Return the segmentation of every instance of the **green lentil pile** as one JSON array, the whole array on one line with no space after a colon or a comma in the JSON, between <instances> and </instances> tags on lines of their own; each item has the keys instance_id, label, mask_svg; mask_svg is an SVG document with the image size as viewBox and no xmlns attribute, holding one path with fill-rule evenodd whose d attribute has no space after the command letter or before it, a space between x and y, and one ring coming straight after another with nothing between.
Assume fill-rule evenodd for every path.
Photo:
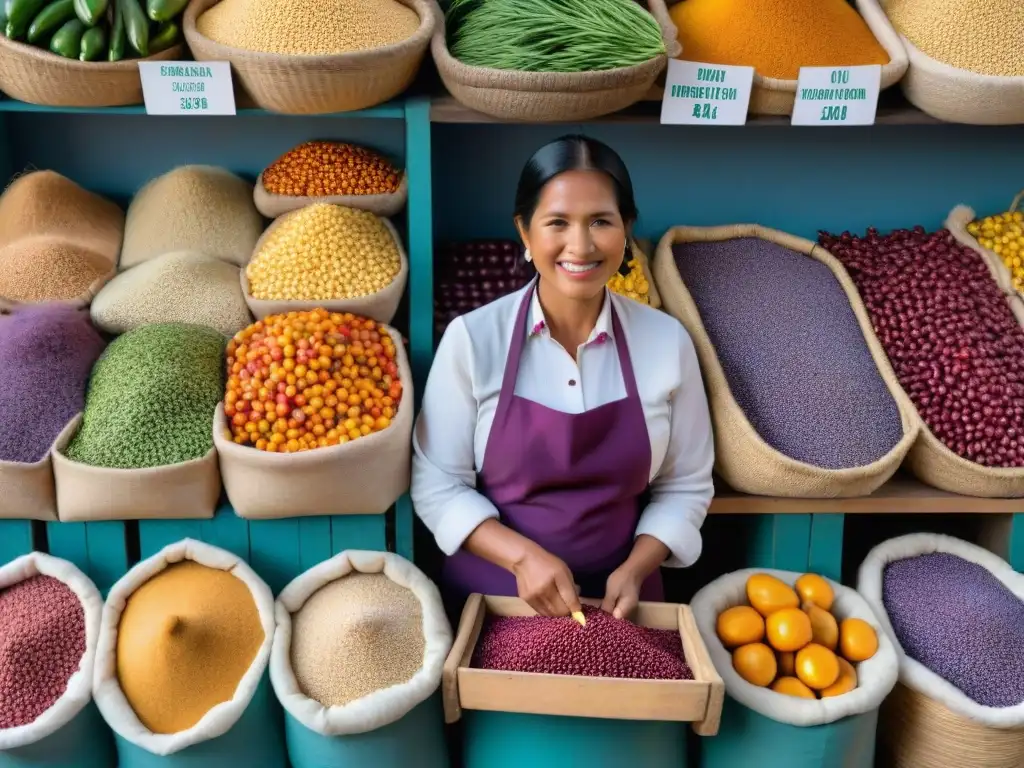
<instances>
[{"instance_id":1,"label":"green lentil pile","mask_svg":"<svg viewBox=\"0 0 1024 768\"><path fill-rule=\"evenodd\" d=\"M111 343L93 368L81 427L65 452L67 457L78 462L98 467L133 469L171 465L201 458L212 449L212 417L224 390L224 354L227 338L210 328L190 324L164 323L145 326L124 334Z\"/></svg>"}]
</instances>

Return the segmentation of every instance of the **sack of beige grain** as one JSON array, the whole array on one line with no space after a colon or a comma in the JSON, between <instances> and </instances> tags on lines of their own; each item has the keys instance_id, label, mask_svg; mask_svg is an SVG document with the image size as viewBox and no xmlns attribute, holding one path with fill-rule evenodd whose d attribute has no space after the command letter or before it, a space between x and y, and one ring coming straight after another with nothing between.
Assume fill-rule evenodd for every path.
<instances>
[{"instance_id":1,"label":"sack of beige grain","mask_svg":"<svg viewBox=\"0 0 1024 768\"><path fill-rule=\"evenodd\" d=\"M15 768L108 768L116 763L113 740L92 700L92 682L103 604L102 599L94 583L70 562L34 551L0 567L0 766Z\"/></svg>"},{"instance_id":2,"label":"sack of beige grain","mask_svg":"<svg viewBox=\"0 0 1024 768\"><path fill-rule=\"evenodd\" d=\"M283 735L267 672L274 631L274 604L270 589L239 556L202 542L184 538L137 564L112 587L104 606L93 685L94 697L105 720L115 732L120 768L146 768L157 764L167 768L221 768L233 764L249 768L281 768L286 762Z\"/></svg>"},{"instance_id":3,"label":"sack of beige grain","mask_svg":"<svg viewBox=\"0 0 1024 768\"><path fill-rule=\"evenodd\" d=\"M179 167L150 181L137 193L128 209L120 267L125 270L164 254L183 251L197 251L239 266L246 264L263 229L263 220L253 202L253 185L226 170L214 166L188 165Z\"/></svg>"},{"instance_id":4,"label":"sack of beige grain","mask_svg":"<svg viewBox=\"0 0 1024 768\"><path fill-rule=\"evenodd\" d=\"M177 322L208 326L229 337L248 325L252 319L240 286L239 267L201 252L181 251L161 255L119 274L108 283L93 300L90 310L93 321L97 326L110 333L121 334L147 324Z\"/></svg>"},{"instance_id":5,"label":"sack of beige grain","mask_svg":"<svg viewBox=\"0 0 1024 768\"><path fill-rule=\"evenodd\" d=\"M396 554L346 550L294 579L281 593L276 604L276 630L269 672L275 693L285 709L288 752L293 768L314 768L325 765L374 765L380 768L446 768L449 764L445 743L443 716L437 695L444 663L452 643L452 634L437 587L414 565Z\"/></svg>"}]
</instances>

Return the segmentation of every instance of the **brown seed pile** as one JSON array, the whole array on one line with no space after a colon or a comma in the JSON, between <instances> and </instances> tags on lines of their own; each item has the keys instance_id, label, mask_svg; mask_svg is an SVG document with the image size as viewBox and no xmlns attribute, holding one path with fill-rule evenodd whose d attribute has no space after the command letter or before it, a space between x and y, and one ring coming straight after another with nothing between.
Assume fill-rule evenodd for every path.
<instances>
[{"instance_id":1,"label":"brown seed pile","mask_svg":"<svg viewBox=\"0 0 1024 768\"><path fill-rule=\"evenodd\" d=\"M80 601L68 586L51 576L35 575L0 592L0 730L22 726L34 721L54 704L65 692L68 682L77 670L86 649L85 616Z\"/></svg>"},{"instance_id":2,"label":"brown seed pile","mask_svg":"<svg viewBox=\"0 0 1024 768\"><path fill-rule=\"evenodd\" d=\"M353 573L319 588L293 617L292 664L300 688L307 696L325 706L341 706L379 690L408 682L422 665L425 651L421 606L415 595L407 588L399 585L383 574Z\"/></svg>"},{"instance_id":3,"label":"brown seed pile","mask_svg":"<svg viewBox=\"0 0 1024 768\"><path fill-rule=\"evenodd\" d=\"M488 619L472 661L473 667L502 671L638 679L662 679L685 680L693 679L692 673L685 661L679 631L647 628L613 616L595 607L583 606L587 626L580 626L573 618L523 617L492 617Z\"/></svg>"},{"instance_id":4,"label":"brown seed pile","mask_svg":"<svg viewBox=\"0 0 1024 768\"><path fill-rule=\"evenodd\" d=\"M419 27L419 17L411 8L394 0L232 0L222 0L197 18L197 32L223 45L250 51L289 55L330 55L377 48L402 42L412 36Z\"/></svg>"},{"instance_id":5,"label":"brown seed pile","mask_svg":"<svg viewBox=\"0 0 1024 768\"><path fill-rule=\"evenodd\" d=\"M39 237L26 240L20 240L0 249L0 297L20 302L66 301L80 298L98 278L112 270L112 265L102 263L102 258L90 251L70 243Z\"/></svg>"},{"instance_id":6,"label":"brown seed pile","mask_svg":"<svg viewBox=\"0 0 1024 768\"><path fill-rule=\"evenodd\" d=\"M311 141L294 148L277 160L263 172L262 183L267 192L280 195L320 197L334 196L392 194L398 190L401 175L386 159L371 150L351 144L326 141Z\"/></svg>"}]
</instances>

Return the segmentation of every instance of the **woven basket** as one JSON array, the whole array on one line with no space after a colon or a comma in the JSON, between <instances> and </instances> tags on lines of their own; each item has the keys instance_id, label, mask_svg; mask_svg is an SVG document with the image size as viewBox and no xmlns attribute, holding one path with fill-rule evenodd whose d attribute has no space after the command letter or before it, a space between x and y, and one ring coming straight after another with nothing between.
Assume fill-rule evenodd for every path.
<instances>
[{"instance_id":1,"label":"woven basket","mask_svg":"<svg viewBox=\"0 0 1024 768\"><path fill-rule=\"evenodd\" d=\"M915 408L900 386L885 354L872 329L871 321L851 279L841 264L825 250L810 241L755 225L733 225L707 228L675 227L662 237L655 256L653 271L664 308L685 326L695 344L708 395L715 433L717 474L733 489L749 494L797 498L837 498L867 496L892 477L918 437L921 422ZM676 243L725 241L743 237L754 237L773 242L802 254L827 266L841 285L849 300L873 359L900 412L903 434L899 442L884 456L868 465L834 470L811 465L786 456L765 442L757 432L734 397L716 351L706 331L698 308L677 269L672 248Z\"/></svg>"},{"instance_id":2,"label":"woven basket","mask_svg":"<svg viewBox=\"0 0 1024 768\"><path fill-rule=\"evenodd\" d=\"M420 19L419 28L410 38L395 44L373 49L330 55L284 55L248 51L219 44L200 34L196 26L197 18L220 0L192 0L184 15L184 35L196 61L229 61L232 67L232 75L241 96L251 99L254 104L268 111L291 114L319 114L360 110L383 103L402 93L415 79L433 32L437 16L433 0L397 0L415 11Z\"/></svg>"},{"instance_id":3,"label":"woven basket","mask_svg":"<svg viewBox=\"0 0 1024 768\"><path fill-rule=\"evenodd\" d=\"M680 53L676 28L669 17L663 0L646 0L646 6L661 28L668 55L662 55L638 65L597 72L567 73L540 73L498 70L465 65L449 53L444 21L440 13L431 45L433 57L445 87L457 101L474 110L506 121L539 122L583 121L619 111L650 96L670 57Z\"/></svg>"},{"instance_id":4,"label":"woven basket","mask_svg":"<svg viewBox=\"0 0 1024 768\"><path fill-rule=\"evenodd\" d=\"M257 209L263 216L273 219L295 210L317 203L326 203L369 211L383 217L394 216L405 207L408 195L408 175L403 172L399 186L394 193L357 195L341 195L317 197L285 195L268 192L263 185L262 172L257 179L254 188L254 202Z\"/></svg>"},{"instance_id":5,"label":"woven basket","mask_svg":"<svg viewBox=\"0 0 1024 768\"><path fill-rule=\"evenodd\" d=\"M1000 288L1009 296L1015 295L1019 298L1024 298L1024 291L1014 288L1010 271L1003 262L999 255L982 246L978 240L967 231L967 227L976 217L976 212L968 206L961 205L952 210L947 218L945 226L958 242L981 255ZM1017 212L1024 201L1024 190L1013 199L1008 212Z\"/></svg>"},{"instance_id":6,"label":"woven basket","mask_svg":"<svg viewBox=\"0 0 1024 768\"><path fill-rule=\"evenodd\" d=\"M0 89L12 98L37 105L61 107L107 107L143 104L143 95L137 60L125 60L118 62L82 62L76 59L68 59L28 44L12 41L0 34ZM184 45L178 45L142 61L179 60L185 51Z\"/></svg>"}]
</instances>

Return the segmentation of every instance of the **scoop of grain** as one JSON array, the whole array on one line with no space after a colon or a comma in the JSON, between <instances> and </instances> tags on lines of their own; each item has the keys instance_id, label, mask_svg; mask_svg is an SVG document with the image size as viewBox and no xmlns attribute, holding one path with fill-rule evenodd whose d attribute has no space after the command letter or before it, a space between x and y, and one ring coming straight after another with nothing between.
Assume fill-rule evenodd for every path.
<instances>
[{"instance_id":1,"label":"scoop of grain","mask_svg":"<svg viewBox=\"0 0 1024 768\"><path fill-rule=\"evenodd\" d=\"M171 465L203 457L211 450L213 414L223 392L223 357L227 339L221 334L204 326L168 323L143 326L119 337L110 344L92 371L82 424L66 451L67 458L89 465L116 468L139 468Z\"/></svg>"},{"instance_id":2,"label":"scoop of grain","mask_svg":"<svg viewBox=\"0 0 1024 768\"><path fill-rule=\"evenodd\" d=\"M134 198L128 210L120 267L125 270L162 254L184 251L197 251L241 266L247 262L263 229L263 220L254 205L252 185L224 169L208 166L191 165L179 167L149 182Z\"/></svg>"},{"instance_id":3,"label":"scoop of grain","mask_svg":"<svg viewBox=\"0 0 1024 768\"><path fill-rule=\"evenodd\" d=\"M400 271L401 263L398 247L391 232L381 219L373 213L331 204L313 204L279 219L268 233L246 270L252 296L257 299L276 300L308 300L312 301L353 298L377 293L391 283Z\"/></svg>"},{"instance_id":4,"label":"scoop of grain","mask_svg":"<svg viewBox=\"0 0 1024 768\"><path fill-rule=\"evenodd\" d=\"M0 298L26 303L56 301L69 301L88 298L90 288L102 276L111 272L113 267L96 254L79 246L42 237L16 241L0 250Z\"/></svg>"},{"instance_id":5,"label":"scoop of grain","mask_svg":"<svg viewBox=\"0 0 1024 768\"><path fill-rule=\"evenodd\" d=\"M0 461L35 463L44 458L67 423L83 409L88 378L93 365L104 349L105 342L89 321L88 312L53 305L18 307L12 314L0 316L0 415Z\"/></svg>"},{"instance_id":6,"label":"scoop of grain","mask_svg":"<svg viewBox=\"0 0 1024 768\"><path fill-rule=\"evenodd\" d=\"M239 281L239 267L203 253L184 251L161 255L120 274L105 286L92 302L91 315L97 326L111 333L121 334L143 325L170 322L191 323L208 326L227 336L232 336L252 321Z\"/></svg>"},{"instance_id":7,"label":"scoop of grain","mask_svg":"<svg viewBox=\"0 0 1024 768\"><path fill-rule=\"evenodd\" d=\"M383 574L352 573L323 587L313 594L293 617L292 664L300 688L306 695L325 706L340 706L382 689L407 682L422 666L425 649L421 607L415 595Z\"/></svg>"},{"instance_id":8,"label":"scoop of grain","mask_svg":"<svg viewBox=\"0 0 1024 768\"><path fill-rule=\"evenodd\" d=\"M197 31L206 37L224 45L245 50L279 54L317 55L336 54L377 48L401 42L412 36L419 27L419 17L411 8L394 0L222 0L197 18Z\"/></svg>"},{"instance_id":9,"label":"scoop of grain","mask_svg":"<svg viewBox=\"0 0 1024 768\"><path fill-rule=\"evenodd\" d=\"M25 174L13 181L0 198L0 248L18 240L41 236L65 242L96 253L111 266L116 264L122 241L125 223L125 214L117 205L100 196L86 190L67 178L52 171L44 170Z\"/></svg>"},{"instance_id":10,"label":"scoop of grain","mask_svg":"<svg viewBox=\"0 0 1024 768\"><path fill-rule=\"evenodd\" d=\"M116 650L117 674L122 691L142 724L154 733L176 733L192 727L214 706L231 699L266 638L257 608L248 586L230 572L187 561L169 566L141 586L128 598L119 623Z\"/></svg>"}]
</instances>

